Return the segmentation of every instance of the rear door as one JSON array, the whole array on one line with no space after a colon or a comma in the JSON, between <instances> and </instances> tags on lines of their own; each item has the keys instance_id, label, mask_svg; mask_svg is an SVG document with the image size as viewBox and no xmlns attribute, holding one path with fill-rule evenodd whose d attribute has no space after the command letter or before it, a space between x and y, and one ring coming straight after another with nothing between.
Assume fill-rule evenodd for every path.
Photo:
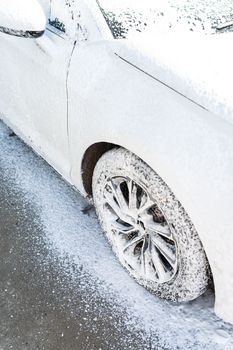
<instances>
[{"instance_id":1,"label":"rear door","mask_svg":"<svg viewBox=\"0 0 233 350\"><path fill-rule=\"evenodd\" d=\"M27 39L15 37L0 33L0 111L6 121L50 163L65 177L68 178L70 170L69 149L67 130L67 77L69 68L69 64L76 39L77 25L74 19L73 8L67 0L40 0L48 18L47 28L43 37L36 39Z\"/></svg>"}]
</instances>

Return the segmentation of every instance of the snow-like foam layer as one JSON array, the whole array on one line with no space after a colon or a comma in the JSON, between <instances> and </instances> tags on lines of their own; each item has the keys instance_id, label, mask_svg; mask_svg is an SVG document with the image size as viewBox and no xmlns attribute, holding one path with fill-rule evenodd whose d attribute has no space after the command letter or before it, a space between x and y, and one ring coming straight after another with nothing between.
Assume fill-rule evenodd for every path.
<instances>
[{"instance_id":1,"label":"snow-like foam layer","mask_svg":"<svg viewBox=\"0 0 233 350\"><path fill-rule=\"evenodd\" d=\"M114 302L114 307L120 312L124 310L124 317L131 328L136 332L143 329L146 337L159 338L159 344L156 343L156 348L183 349L208 350L229 350L233 348L233 328L223 322L214 315L213 306L214 297L211 292L193 302L183 305L176 305L160 300L149 293L132 280L122 268L113 255L103 235L93 212L88 216L83 214L82 210L86 205L85 200L69 186L39 158L34 155L25 145L16 138L9 137L10 130L4 124L0 122L0 170L15 189L20 192L24 201L30 203L36 208L44 233L44 239L52 256L56 256L62 261L70 261L81 267L90 277L90 281L104 298Z\"/></svg>"},{"instance_id":2,"label":"snow-like foam layer","mask_svg":"<svg viewBox=\"0 0 233 350\"><path fill-rule=\"evenodd\" d=\"M231 0L218 1L218 0L158 0L110 0L98 0L106 19L111 29L113 34L116 38L131 37L138 33L147 32L148 34L152 31L170 30L174 31L174 29L184 31L203 32L207 34L215 33L217 25L232 20L233 5Z\"/></svg>"},{"instance_id":3,"label":"snow-like foam layer","mask_svg":"<svg viewBox=\"0 0 233 350\"><path fill-rule=\"evenodd\" d=\"M0 26L11 30L20 31L44 31L46 24L46 18L42 8L38 2L34 0L25 0L20 2L17 0L1 0L0 19Z\"/></svg>"}]
</instances>

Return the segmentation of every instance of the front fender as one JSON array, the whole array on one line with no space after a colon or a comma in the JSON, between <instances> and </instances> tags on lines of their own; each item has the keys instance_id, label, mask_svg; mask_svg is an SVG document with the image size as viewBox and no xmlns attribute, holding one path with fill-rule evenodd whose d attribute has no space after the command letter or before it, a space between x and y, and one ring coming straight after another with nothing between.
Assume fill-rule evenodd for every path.
<instances>
[{"instance_id":1,"label":"front fender","mask_svg":"<svg viewBox=\"0 0 233 350\"><path fill-rule=\"evenodd\" d=\"M231 210L233 195L233 127L225 121L204 109L135 68L115 55L103 41L76 46L71 63L68 83L69 93L69 133L72 168L72 182L81 192L85 194L82 182L81 169L83 156L90 145L99 142L108 142L122 146L136 154L158 173L168 185L182 204L196 227L210 263L214 278L216 297L216 312L227 321L233 322L233 277L233 257L229 252L229 247L233 247L233 217Z\"/></svg>"}]
</instances>

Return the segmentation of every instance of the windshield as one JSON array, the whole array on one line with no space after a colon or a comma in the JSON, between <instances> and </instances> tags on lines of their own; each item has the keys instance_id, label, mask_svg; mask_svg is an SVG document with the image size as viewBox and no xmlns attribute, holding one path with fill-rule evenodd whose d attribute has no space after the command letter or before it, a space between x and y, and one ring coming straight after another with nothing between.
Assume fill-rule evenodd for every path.
<instances>
[{"instance_id":1,"label":"windshield","mask_svg":"<svg viewBox=\"0 0 233 350\"><path fill-rule=\"evenodd\" d=\"M148 31L169 30L167 29L179 30L200 31L209 34L220 32L233 30L233 0L97 0L104 16L113 34L114 38L128 38L129 36Z\"/></svg>"}]
</instances>

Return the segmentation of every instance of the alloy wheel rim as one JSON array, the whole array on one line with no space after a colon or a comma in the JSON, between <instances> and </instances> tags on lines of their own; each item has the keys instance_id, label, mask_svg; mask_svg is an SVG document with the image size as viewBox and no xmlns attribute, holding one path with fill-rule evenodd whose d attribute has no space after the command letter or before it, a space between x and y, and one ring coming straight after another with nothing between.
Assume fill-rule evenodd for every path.
<instances>
[{"instance_id":1,"label":"alloy wheel rim","mask_svg":"<svg viewBox=\"0 0 233 350\"><path fill-rule=\"evenodd\" d=\"M161 284L171 281L177 273L178 269L178 250L173 228L166 219L162 211L144 187L128 177L117 176L108 179L104 188L104 205L105 217L107 221L109 238L112 242L115 250L121 261L130 271L133 274L145 281L155 282Z\"/></svg>"}]
</instances>

